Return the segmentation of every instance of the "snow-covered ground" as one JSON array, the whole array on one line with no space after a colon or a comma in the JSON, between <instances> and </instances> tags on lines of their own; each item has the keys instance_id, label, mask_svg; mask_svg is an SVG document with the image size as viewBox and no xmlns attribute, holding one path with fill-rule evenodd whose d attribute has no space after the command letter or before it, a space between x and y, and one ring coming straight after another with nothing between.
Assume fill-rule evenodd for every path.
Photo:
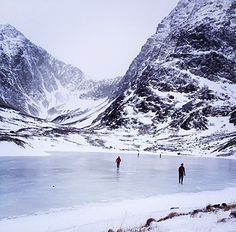
<instances>
[{"instance_id":1,"label":"snow-covered ground","mask_svg":"<svg viewBox=\"0 0 236 232\"><path fill-rule=\"evenodd\" d=\"M22 114L14 110L8 109L0 109L0 134L1 138L0 147L0 156L9 155L34 155L45 154L46 151L92 151L127 152L135 152L139 151L147 153L158 153L162 152L166 154L194 155L208 157L212 157L221 156L236 159L236 148L233 146L218 152L219 148L236 136L235 127L232 123L229 123L229 117L213 117L209 118L209 130L204 131L194 130L187 131L182 129L175 131L171 130L168 126L168 122L160 123L155 133L141 132L137 129L128 128L122 128L112 131L105 129L93 130L87 129L82 129L60 125ZM25 148L16 145L17 139L21 141L25 146ZM143 118L144 121L148 119Z\"/></svg>"},{"instance_id":2,"label":"snow-covered ground","mask_svg":"<svg viewBox=\"0 0 236 232\"><path fill-rule=\"evenodd\" d=\"M1 232L24 232L28 231L41 232L89 232L93 231L100 232L105 232L112 228L115 231L120 228L126 229L144 225L147 219L151 217L157 219L165 216L171 212L176 211L169 208L174 207L179 207L178 212L187 212L200 207L205 207L209 204L228 202L236 202L236 187L226 189L219 191L214 191L194 193L184 193L160 196L152 197L146 199L130 200L119 202L95 204L84 207L61 209L36 214L32 215L13 218L8 218L0 221L0 228ZM219 214L209 213L205 216L199 216L192 218L185 216L172 219L157 224L152 231L159 232L176 231L183 232L192 231L199 232L212 231L223 232L236 231L236 220L232 219L227 223L217 223L217 221L228 216L222 212Z\"/></svg>"}]
</instances>

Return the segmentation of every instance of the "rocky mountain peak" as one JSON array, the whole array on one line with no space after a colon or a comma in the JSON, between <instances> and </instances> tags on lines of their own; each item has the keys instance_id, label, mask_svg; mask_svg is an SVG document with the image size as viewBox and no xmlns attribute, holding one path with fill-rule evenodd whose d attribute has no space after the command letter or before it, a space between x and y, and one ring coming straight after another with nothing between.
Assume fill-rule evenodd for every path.
<instances>
[{"instance_id":1,"label":"rocky mountain peak","mask_svg":"<svg viewBox=\"0 0 236 232\"><path fill-rule=\"evenodd\" d=\"M19 49L24 46L24 44L28 42L28 41L24 35L15 28L12 26L8 24L4 25L0 25L0 52L3 54L7 55L8 57L16 55Z\"/></svg>"},{"instance_id":2,"label":"rocky mountain peak","mask_svg":"<svg viewBox=\"0 0 236 232\"><path fill-rule=\"evenodd\" d=\"M131 64L117 92L124 91L125 87L133 85L131 83L137 79L146 67L157 63L166 62L166 59L177 52L180 48L181 42L186 45L181 53L211 51L227 49L232 52L235 48L234 33L236 25L235 18L235 9L236 1L220 0L212 1L214 0L180 0L176 7L158 26L155 34L148 39L138 55ZM213 33L217 37L215 38L211 37Z\"/></svg>"},{"instance_id":3,"label":"rocky mountain peak","mask_svg":"<svg viewBox=\"0 0 236 232\"><path fill-rule=\"evenodd\" d=\"M134 128L140 131L140 133L161 133L165 127L176 133L180 133L184 131L208 130L214 124L212 121L214 117L226 117L229 124L230 113L236 108L236 96L233 90L236 82L235 43L236 30L235 17L235 11L236 1L218 0L214 1L208 0L181 0L176 7L158 26L155 34L149 38L138 55L131 64L126 74L120 82L115 95L116 97L112 105L108 108L104 114L100 115L101 124L109 127L113 129L121 127Z\"/></svg>"},{"instance_id":4,"label":"rocky mountain peak","mask_svg":"<svg viewBox=\"0 0 236 232\"><path fill-rule=\"evenodd\" d=\"M23 34L16 29L16 28L9 24L0 24L0 32L2 35L3 36L6 38L6 37L14 39L17 37L21 37L22 40L25 40L26 39Z\"/></svg>"},{"instance_id":5,"label":"rocky mountain peak","mask_svg":"<svg viewBox=\"0 0 236 232\"><path fill-rule=\"evenodd\" d=\"M0 25L0 99L1 105L5 105L19 110L27 114L43 118L52 119L61 114L67 113L73 110L84 111L90 106L85 104L83 106L79 99L90 98L96 98L96 96L104 96L101 93L97 94L96 89L98 89L100 84L94 81L88 79L80 69L71 65L66 64L50 55L47 51L33 43L11 25ZM106 88L106 84L103 83L103 87Z\"/></svg>"}]
</instances>

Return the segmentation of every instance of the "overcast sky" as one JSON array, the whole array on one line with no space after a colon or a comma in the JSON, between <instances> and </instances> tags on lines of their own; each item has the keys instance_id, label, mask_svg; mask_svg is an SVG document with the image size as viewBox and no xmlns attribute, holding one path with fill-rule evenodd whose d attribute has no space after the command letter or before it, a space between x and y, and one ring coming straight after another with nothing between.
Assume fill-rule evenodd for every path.
<instances>
[{"instance_id":1,"label":"overcast sky","mask_svg":"<svg viewBox=\"0 0 236 232\"><path fill-rule=\"evenodd\" d=\"M34 43L42 47L55 57L67 63L73 64L82 70L86 74L95 79L100 79L111 78L124 75L133 59L137 56L142 46L151 35L155 33L156 28L158 24L176 5L179 0L0 0L0 24L10 24L15 27Z\"/></svg>"}]
</instances>

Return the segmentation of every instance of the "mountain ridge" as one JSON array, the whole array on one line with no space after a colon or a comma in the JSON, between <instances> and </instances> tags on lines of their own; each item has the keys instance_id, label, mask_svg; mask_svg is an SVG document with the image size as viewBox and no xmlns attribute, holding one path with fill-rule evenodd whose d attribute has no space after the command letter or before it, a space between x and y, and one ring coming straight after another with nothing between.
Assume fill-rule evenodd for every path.
<instances>
[{"instance_id":1,"label":"mountain ridge","mask_svg":"<svg viewBox=\"0 0 236 232\"><path fill-rule=\"evenodd\" d=\"M76 99L105 99L109 94L109 89L112 85L112 81L102 81L98 82L88 79L85 75L79 68L63 63L52 56L44 49L35 45L11 25L0 25L0 57L1 61L0 70L1 81L0 97L2 104L8 105L34 116L50 119L56 118L58 115L67 113L73 110L81 108ZM80 110L89 110L89 106L85 107ZM103 93L100 92L103 88Z\"/></svg>"},{"instance_id":2,"label":"mountain ridge","mask_svg":"<svg viewBox=\"0 0 236 232\"><path fill-rule=\"evenodd\" d=\"M135 58L126 74L120 82L119 88L118 92L126 92L125 95L118 95L118 99L133 98L133 91L141 97L151 98L150 104L146 100L141 107L145 112L145 105L150 105L149 110L157 105L155 102L161 103L153 112L157 112L159 108L166 108L167 111L173 111L173 94L181 93L191 95L199 95L203 94L208 100L217 96L212 88L213 85L217 85L216 81L222 81L224 87L226 90L230 84L229 91L233 93L233 85L236 80L235 76L236 71L234 58L236 54L234 49L235 45L234 41L235 21L234 16L235 12L235 1L230 2L219 0L214 2L209 0L199 1L195 0L189 1L184 0L179 2L176 8L159 25L155 34L148 39L146 44L142 48L140 54ZM209 16L209 8L212 13L212 4L218 19L208 27L208 22L213 20ZM230 98L224 90L218 84L221 93L217 98L223 100ZM105 114L102 120L108 127L110 123L117 124L115 118L113 123L111 118L107 118ZM171 93L166 102L160 101L160 97L157 92L162 96L164 92ZM224 22L229 25L228 21L232 19L231 28L226 28ZM117 103L120 100L116 100L113 104L117 106L112 109L118 108ZM120 117L119 120L127 121L124 117ZM116 111L113 115L120 115L121 113ZM136 104L135 108L139 108L141 104ZM201 23L194 18L201 18ZM226 13L233 10L234 14ZM188 21L193 17L195 21ZM167 34L165 28L171 33ZM231 101L235 100L234 94ZM189 99L193 96L185 96ZM183 21L181 25L179 18ZM173 25L171 31L169 26ZM216 29L211 25L216 25ZM200 99L204 97L198 96ZM180 27L182 24L184 28ZM199 87L200 81L202 83Z\"/></svg>"},{"instance_id":3,"label":"mountain ridge","mask_svg":"<svg viewBox=\"0 0 236 232\"><path fill-rule=\"evenodd\" d=\"M235 41L236 33L236 0L231 1L221 0L214 1L210 0L180 0L177 6L158 26L155 34L148 39L137 56L131 64L124 77L104 86L108 91L104 96L102 92L97 91L97 103L92 105L92 109L71 107L67 110L56 109L58 113L53 125L64 124L57 132L57 136L71 132L73 136L66 139L71 140L75 133L84 133L88 142L93 146L109 149L118 149L143 150L153 152L172 152L180 154L190 153L197 151L202 154L222 151L224 156L234 154L235 150L235 127L236 95L235 91L236 77L236 45ZM82 104L81 100L84 95L86 105L91 104L89 97L93 91L92 87L92 92L88 91L78 95L71 95L78 104Z\"/></svg>"}]
</instances>

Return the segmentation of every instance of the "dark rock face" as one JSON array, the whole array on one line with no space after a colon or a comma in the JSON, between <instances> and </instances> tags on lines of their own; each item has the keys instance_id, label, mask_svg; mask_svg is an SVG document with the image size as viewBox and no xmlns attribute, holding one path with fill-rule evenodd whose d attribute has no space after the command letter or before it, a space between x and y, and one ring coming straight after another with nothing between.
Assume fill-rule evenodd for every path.
<instances>
[{"instance_id":1,"label":"dark rock face","mask_svg":"<svg viewBox=\"0 0 236 232\"><path fill-rule=\"evenodd\" d=\"M231 112L230 117L230 123L234 123L232 124L236 125L236 110L235 110Z\"/></svg>"},{"instance_id":2,"label":"dark rock face","mask_svg":"<svg viewBox=\"0 0 236 232\"><path fill-rule=\"evenodd\" d=\"M102 124L104 122L106 126L110 127L112 129L116 129L122 126L125 126L127 122L126 121L122 114L123 114L123 106L119 104L122 100L123 98L123 96L121 96L116 99L116 101L108 108L107 108L104 114L105 115L101 120Z\"/></svg>"},{"instance_id":3,"label":"dark rock face","mask_svg":"<svg viewBox=\"0 0 236 232\"><path fill-rule=\"evenodd\" d=\"M12 142L19 146L24 147L25 147L25 143L26 144L24 141L17 138L13 138L9 136L0 136L0 142L4 141L5 143L5 141L8 142Z\"/></svg>"},{"instance_id":4,"label":"dark rock face","mask_svg":"<svg viewBox=\"0 0 236 232\"><path fill-rule=\"evenodd\" d=\"M209 54L205 54L197 56L193 56L183 57L182 61L179 62L179 67L183 69L190 70L192 74L206 78L213 81L219 81L219 78L225 78L235 83L236 79L235 78L236 68L235 70L236 64L234 61L227 59L224 55L216 53L217 52L210 52Z\"/></svg>"},{"instance_id":5,"label":"dark rock face","mask_svg":"<svg viewBox=\"0 0 236 232\"><path fill-rule=\"evenodd\" d=\"M126 74L119 83L117 90L113 93L115 97L114 101L104 113L100 115L101 125L107 126L112 129L120 127L133 128L149 128L147 132L155 133L157 126L167 122L169 127L175 130L208 130L210 122L208 118L217 117L229 117L228 122L235 124L235 119L236 95L232 93L236 82L236 43L234 38L236 37L236 0L230 1L218 0L214 1L208 0L203 1L195 0L181 0L173 11L158 25L156 33L150 38L142 48L140 54L135 58Z\"/></svg>"},{"instance_id":6,"label":"dark rock face","mask_svg":"<svg viewBox=\"0 0 236 232\"><path fill-rule=\"evenodd\" d=\"M228 139L230 140L228 141L222 145L218 148L218 151L223 151L236 146L236 137L235 135L232 139Z\"/></svg>"}]
</instances>

